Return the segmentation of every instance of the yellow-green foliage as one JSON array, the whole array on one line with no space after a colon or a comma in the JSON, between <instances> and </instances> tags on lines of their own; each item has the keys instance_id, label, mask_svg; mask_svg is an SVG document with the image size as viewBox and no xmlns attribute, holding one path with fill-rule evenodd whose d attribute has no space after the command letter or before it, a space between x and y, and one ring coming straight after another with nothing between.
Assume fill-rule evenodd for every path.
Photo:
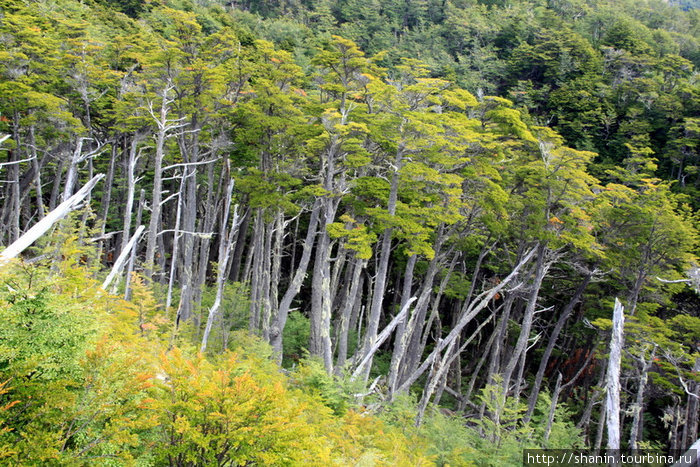
<instances>
[{"instance_id":1,"label":"yellow-green foliage","mask_svg":"<svg viewBox=\"0 0 700 467\"><path fill-rule=\"evenodd\" d=\"M243 331L231 334L228 351L208 358L187 346L168 348L169 335L151 291L136 275L132 280L134 302L127 302L100 289L86 264L71 261L69 268L63 261L29 266L17 262L0 270L0 381L6 381L0 387L0 456L15 464L104 465L433 465L424 445L413 432L408 435L373 416L349 409L349 398L333 388L334 381L310 363L298 370L290 380L272 361L270 346ZM77 244L67 241L66 246L72 248Z\"/></svg>"},{"instance_id":2,"label":"yellow-green foliage","mask_svg":"<svg viewBox=\"0 0 700 467\"><path fill-rule=\"evenodd\" d=\"M317 458L318 443L312 440L310 427L303 418L304 405L293 404L288 396L281 377L261 378L250 373L235 353L227 353L214 364L200 354L188 359L178 348L160 357L160 369L154 401L150 407L159 423L158 430L161 441L156 449L158 462L182 465L243 465L249 462L264 465L278 465L308 463Z\"/></svg>"}]
</instances>

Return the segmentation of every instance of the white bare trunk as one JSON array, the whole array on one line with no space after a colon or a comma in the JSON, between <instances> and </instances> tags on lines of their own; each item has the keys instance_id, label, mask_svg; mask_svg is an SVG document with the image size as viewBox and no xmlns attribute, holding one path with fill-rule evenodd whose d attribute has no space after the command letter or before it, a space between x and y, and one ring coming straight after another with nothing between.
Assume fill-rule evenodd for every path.
<instances>
[{"instance_id":1,"label":"white bare trunk","mask_svg":"<svg viewBox=\"0 0 700 467\"><path fill-rule=\"evenodd\" d=\"M124 294L125 300L130 300L131 295L130 292L130 286L131 276L134 268L136 257L137 248L135 246L131 251L129 262L127 268L125 282L125 287ZM142 189L140 193L140 198L137 212L136 225L140 225L141 223L144 203L145 203L145 190Z\"/></svg>"},{"instance_id":2,"label":"white bare trunk","mask_svg":"<svg viewBox=\"0 0 700 467\"><path fill-rule=\"evenodd\" d=\"M300 290L308 268L315 239L319 219L320 207L320 202L317 200L312 207L308 230L304 241L301 259L286 291L280 302L278 311L270 331L270 341L279 364L282 360L282 335L290 309L292 302Z\"/></svg>"},{"instance_id":3,"label":"white bare trunk","mask_svg":"<svg viewBox=\"0 0 700 467\"><path fill-rule=\"evenodd\" d=\"M221 223L220 234L219 255L217 269L216 288L216 295L214 303L209 311L206 326L204 331L200 348L200 352L205 352L213 324L216 319L222 301L228 263L232 252L234 236L238 228L240 220L238 214L237 205L234 209L233 219L231 227L227 234L227 226L233 187L232 180L227 187L224 204L225 208Z\"/></svg>"},{"instance_id":4,"label":"white bare trunk","mask_svg":"<svg viewBox=\"0 0 700 467\"><path fill-rule=\"evenodd\" d=\"M613 323L606 387L606 398L607 426L608 440L607 445L608 449L620 449L620 373L621 355L624 342L623 339L624 315L623 314L624 308L616 297L613 315Z\"/></svg>"},{"instance_id":5,"label":"white bare trunk","mask_svg":"<svg viewBox=\"0 0 700 467\"><path fill-rule=\"evenodd\" d=\"M14 258L31 245L54 225L58 221L64 217L73 210L86 198L98 181L104 177L104 174L97 174L76 193L64 201L41 220L0 253L0 265L10 259Z\"/></svg>"},{"instance_id":6,"label":"white bare trunk","mask_svg":"<svg viewBox=\"0 0 700 467\"><path fill-rule=\"evenodd\" d=\"M418 297L411 297L406 303L400 311L375 339L367 352L365 352L363 359L360 361L352 375L352 379L354 380L365 373L365 367L370 363L373 356L386 339L387 339L396 326L403 320L410 306Z\"/></svg>"},{"instance_id":7,"label":"white bare trunk","mask_svg":"<svg viewBox=\"0 0 700 467\"><path fill-rule=\"evenodd\" d=\"M115 262L112 269L102 284L102 289L106 290L114 279L121 271L130 255L132 249L145 229L144 225L139 226L134 234L122 250L119 256Z\"/></svg>"},{"instance_id":8,"label":"white bare trunk","mask_svg":"<svg viewBox=\"0 0 700 467\"><path fill-rule=\"evenodd\" d=\"M416 370L412 372L396 390L397 393L406 391L428 368L435 360L441 352L447 348L461 333L465 326L482 310L488 305L495 295L516 278L521 268L529 262L535 254L536 248L533 248L522 257L520 261L506 278L497 285L490 289L483 292L475 298L469 306L464 311L456 325L445 338L438 342L438 343L430 354Z\"/></svg>"}]
</instances>

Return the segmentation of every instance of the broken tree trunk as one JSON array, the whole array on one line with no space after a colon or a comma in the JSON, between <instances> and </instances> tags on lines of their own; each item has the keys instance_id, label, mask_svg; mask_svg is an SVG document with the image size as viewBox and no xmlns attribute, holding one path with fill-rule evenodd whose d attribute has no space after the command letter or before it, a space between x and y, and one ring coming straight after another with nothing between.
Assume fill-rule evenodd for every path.
<instances>
[{"instance_id":1,"label":"broken tree trunk","mask_svg":"<svg viewBox=\"0 0 700 467\"><path fill-rule=\"evenodd\" d=\"M640 368L640 374L635 403L633 407L633 419L630 433L629 448L636 451L643 432L643 415L645 388L648 380L648 373L655 357L656 350L656 346L654 346L648 359L646 357L646 348L642 350L642 355L639 356Z\"/></svg>"},{"instance_id":2,"label":"broken tree trunk","mask_svg":"<svg viewBox=\"0 0 700 467\"><path fill-rule=\"evenodd\" d=\"M161 100L160 111L157 117L151 108L151 115L158 128L155 138L155 146L152 193L151 202L151 216L148 230L146 250L144 263L145 267L144 274L148 280L152 280L155 263L162 209L163 181L163 163L165 156L165 151L166 140L170 137L173 130L181 127L178 120L169 119L170 105L174 100L169 95L174 88L173 84L168 80L160 93ZM160 257L163 258L163 250Z\"/></svg>"},{"instance_id":3,"label":"broken tree trunk","mask_svg":"<svg viewBox=\"0 0 700 467\"><path fill-rule=\"evenodd\" d=\"M136 258L137 249L135 246L131 251L129 262L127 268L125 281L125 285L124 296L125 300L130 300L131 296L130 291L130 284L132 272L134 271L134 267ZM136 221L136 226L141 224L143 209L145 201L145 190L142 189L140 193L139 208L138 206Z\"/></svg>"},{"instance_id":4,"label":"broken tree trunk","mask_svg":"<svg viewBox=\"0 0 700 467\"><path fill-rule=\"evenodd\" d=\"M672 467L694 467L698 465L698 459L700 459L699 453L700 451L700 439L698 439L680 458Z\"/></svg>"},{"instance_id":5,"label":"broken tree trunk","mask_svg":"<svg viewBox=\"0 0 700 467\"><path fill-rule=\"evenodd\" d=\"M80 137L77 142L76 147L69 161L69 166L66 174L66 178L62 200L67 200L73 193L73 188L78 178L78 165L88 159L97 156L102 150L106 143L102 144L98 143L97 148L83 155L82 151L84 141L93 139L91 138Z\"/></svg>"},{"instance_id":6,"label":"broken tree trunk","mask_svg":"<svg viewBox=\"0 0 700 467\"><path fill-rule=\"evenodd\" d=\"M620 372L621 356L623 344L624 308L616 297L613 316L612 336L610 346L610 351L606 387L606 398L607 426L608 440L607 445L608 449L615 450L620 449Z\"/></svg>"}]
</instances>

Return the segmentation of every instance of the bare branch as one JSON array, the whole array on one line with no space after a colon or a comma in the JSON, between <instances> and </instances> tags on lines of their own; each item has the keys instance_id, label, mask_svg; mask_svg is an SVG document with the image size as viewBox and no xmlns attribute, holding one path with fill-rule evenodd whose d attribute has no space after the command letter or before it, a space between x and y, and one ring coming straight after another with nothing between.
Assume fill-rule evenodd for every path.
<instances>
[{"instance_id":1,"label":"bare branch","mask_svg":"<svg viewBox=\"0 0 700 467\"><path fill-rule=\"evenodd\" d=\"M203 239L208 239L212 238L213 234L213 232L194 232L179 230L178 228L177 233L180 234L184 234L196 236ZM158 235L161 235L165 233L171 232L175 232L177 230L176 229L165 229L167 230L163 230L159 231Z\"/></svg>"},{"instance_id":2,"label":"bare branch","mask_svg":"<svg viewBox=\"0 0 700 467\"><path fill-rule=\"evenodd\" d=\"M164 171L179 167L188 167L198 165L208 164L214 162L215 162L219 159L212 159L208 160L195 162L183 163L179 163L168 166L162 168L162 171Z\"/></svg>"},{"instance_id":3,"label":"bare branch","mask_svg":"<svg viewBox=\"0 0 700 467\"><path fill-rule=\"evenodd\" d=\"M173 194L169 196L160 202L161 207L163 205L172 199L179 196L179 193L173 193Z\"/></svg>"},{"instance_id":4,"label":"bare branch","mask_svg":"<svg viewBox=\"0 0 700 467\"><path fill-rule=\"evenodd\" d=\"M34 160L37 157L33 156L32 157L25 159L14 161L2 163L0 163L0 167L17 164ZM2 142L0 139L0 143Z\"/></svg>"}]
</instances>

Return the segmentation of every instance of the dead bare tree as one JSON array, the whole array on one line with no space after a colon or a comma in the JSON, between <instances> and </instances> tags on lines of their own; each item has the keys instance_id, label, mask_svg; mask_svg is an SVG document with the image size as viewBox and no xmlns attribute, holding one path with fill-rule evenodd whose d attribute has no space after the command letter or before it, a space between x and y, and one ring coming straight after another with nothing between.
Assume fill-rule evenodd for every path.
<instances>
[{"instance_id":1,"label":"dead bare tree","mask_svg":"<svg viewBox=\"0 0 700 467\"><path fill-rule=\"evenodd\" d=\"M127 261L131 251L135 245L145 228L143 225L139 226L134 234L122 250L119 256L115 262L113 268L105 279L102 285L102 289L107 290L110 284L121 271L126 262Z\"/></svg>"},{"instance_id":2,"label":"dead bare tree","mask_svg":"<svg viewBox=\"0 0 700 467\"><path fill-rule=\"evenodd\" d=\"M174 131L184 126L181 118L174 119L169 117L170 113L170 106L175 100L170 96L175 87L169 78L159 93L160 101L160 109L157 115L153 108L153 102L148 101L148 109L157 129L155 136L154 173L151 202L151 216L148 230L145 260L145 274L148 279L152 279L157 242L160 226L163 198L163 163L165 155L165 141L174 135Z\"/></svg>"},{"instance_id":3,"label":"dead bare tree","mask_svg":"<svg viewBox=\"0 0 700 467\"><path fill-rule=\"evenodd\" d=\"M622 349L624 344L623 336L624 318L623 312L624 308L616 297L613 313L613 324L608 367L608 371L606 381L606 414L608 439L607 444L608 449L615 450L620 449L620 369Z\"/></svg>"}]
</instances>

